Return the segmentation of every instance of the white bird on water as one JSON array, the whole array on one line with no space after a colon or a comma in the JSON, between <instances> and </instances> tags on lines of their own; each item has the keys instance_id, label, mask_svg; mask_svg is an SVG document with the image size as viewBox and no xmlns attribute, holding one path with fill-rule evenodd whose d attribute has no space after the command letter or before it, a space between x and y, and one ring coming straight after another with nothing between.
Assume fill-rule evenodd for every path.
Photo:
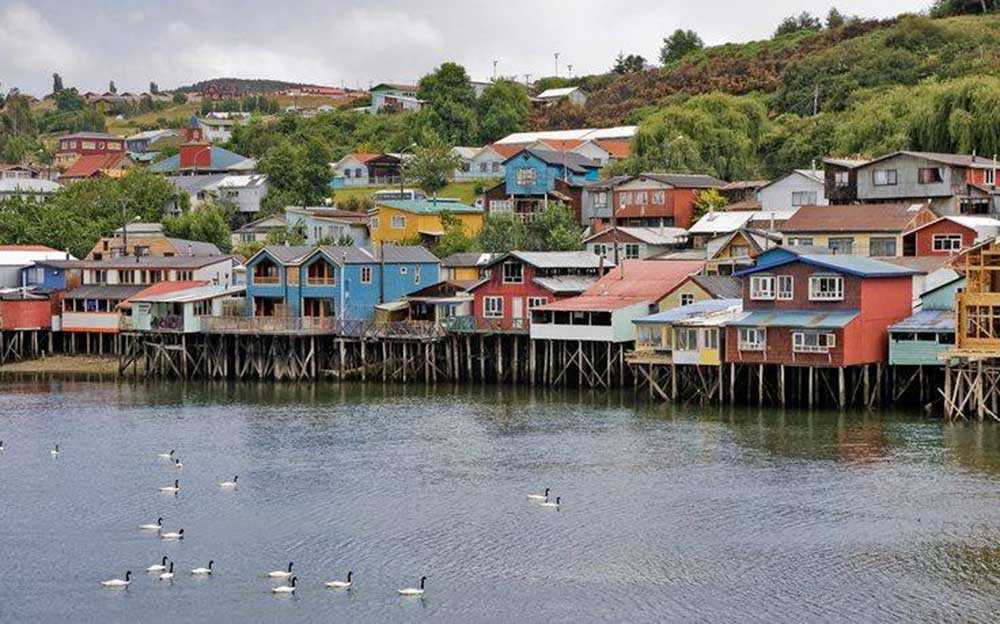
<instances>
[{"instance_id":1,"label":"white bird on water","mask_svg":"<svg viewBox=\"0 0 1000 624\"><path fill-rule=\"evenodd\" d=\"M150 531L158 531L162 529L162 522L163 518L159 517L155 524L143 524L139 525L139 530Z\"/></svg>"},{"instance_id":2,"label":"white bird on water","mask_svg":"<svg viewBox=\"0 0 1000 624\"><path fill-rule=\"evenodd\" d=\"M172 459L175 452L175 450L172 450L168 453L160 453L159 452L158 457L162 459L168 459L166 460Z\"/></svg>"},{"instance_id":3,"label":"white bird on water","mask_svg":"<svg viewBox=\"0 0 1000 624\"><path fill-rule=\"evenodd\" d=\"M293 562L289 562L288 566L287 571L273 571L268 573L267 576L270 578L289 578L292 574Z\"/></svg>"},{"instance_id":4,"label":"white bird on water","mask_svg":"<svg viewBox=\"0 0 1000 624\"><path fill-rule=\"evenodd\" d=\"M163 573L158 576L158 580L164 581L168 580L172 580L174 577L174 573L173 571L174 567L174 563L170 561L170 566L168 571Z\"/></svg>"},{"instance_id":5,"label":"white bird on water","mask_svg":"<svg viewBox=\"0 0 1000 624\"><path fill-rule=\"evenodd\" d=\"M49 453L54 457L59 455L60 453L59 445L55 444L53 449Z\"/></svg>"},{"instance_id":6,"label":"white bird on water","mask_svg":"<svg viewBox=\"0 0 1000 624\"><path fill-rule=\"evenodd\" d=\"M131 571L127 571L124 579L113 579L102 581L101 584L102 586L112 588L124 588L129 586L131 581L130 579L131 575Z\"/></svg>"},{"instance_id":7,"label":"white bird on water","mask_svg":"<svg viewBox=\"0 0 1000 624\"><path fill-rule=\"evenodd\" d=\"M349 571L346 578L346 581L338 581L340 580L326 582L325 585L327 587L337 589L349 589L353 586L352 575L352 571Z\"/></svg>"},{"instance_id":8,"label":"white bird on water","mask_svg":"<svg viewBox=\"0 0 1000 624\"><path fill-rule=\"evenodd\" d=\"M292 577L289 585L285 585L272 588L271 591L272 593L281 594L290 594L295 592L296 588L297 577Z\"/></svg>"},{"instance_id":9,"label":"white bird on water","mask_svg":"<svg viewBox=\"0 0 1000 624\"><path fill-rule=\"evenodd\" d=\"M543 494L528 494L527 497L530 500L547 501L549 496L550 488L546 487Z\"/></svg>"},{"instance_id":10,"label":"white bird on water","mask_svg":"<svg viewBox=\"0 0 1000 624\"><path fill-rule=\"evenodd\" d=\"M207 567L201 567L191 570L191 575L211 575L213 572L213 568L214 560L209 560Z\"/></svg>"},{"instance_id":11,"label":"white bird on water","mask_svg":"<svg viewBox=\"0 0 1000 624\"><path fill-rule=\"evenodd\" d=\"M160 564L155 564L147 567L146 571L151 573L154 572L164 572L167 568L168 556L163 556Z\"/></svg>"},{"instance_id":12,"label":"white bird on water","mask_svg":"<svg viewBox=\"0 0 1000 624\"><path fill-rule=\"evenodd\" d=\"M428 577L424 576L420 579L420 588L406 588L397 590L399 595L408 596L422 596L425 592L425 583Z\"/></svg>"},{"instance_id":13,"label":"white bird on water","mask_svg":"<svg viewBox=\"0 0 1000 624\"><path fill-rule=\"evenodd\" d=\"M219 483L220 487L224 489L234 489L238 487L238 475L233 477L233 481L225 481Z\"/></svg>"},{"instance_id":14,"label":"white bird on water","mask_svg":"<svg viewBox=\"0 0 1000 624\"><path fill-rule=\"evenodd\" d=\"M178 469L182 469L183 468L183 464L179 459L175 459L174 462L174 468Z\"/></svg>"},{"instance_id":15,"label":"white bird on water","mask_svg":"<svg viewBox=\"0 0 1000 624\"><path fill-rule=\"evenodd\" d=\"M163 492L176 493L180 491L179 480L175 480L173 486L169 486L159 487L159 491Z\"/></svg>"},{"instance_id":16,"label":"white bird on water","mask_svg":"<svg viewBox=\"0 0 1000 624\"><path fill-rule=\"evenodd\" d=\"M184 529L182 528L175 532L161 533L160 538L166 540L180 540L184 539Z\"/></svg>"},{"instance_id":17,"label":"white bird on water","mask_svg":"<svg viewBox=\"0 0 1000 624\"><path fill-rule=\"evenodd\" d=\"M553 508L560 508L560 497L557 496L554 502L548 501L542 502L541 505L542 507Z\"/></svg>"}]
</instances>

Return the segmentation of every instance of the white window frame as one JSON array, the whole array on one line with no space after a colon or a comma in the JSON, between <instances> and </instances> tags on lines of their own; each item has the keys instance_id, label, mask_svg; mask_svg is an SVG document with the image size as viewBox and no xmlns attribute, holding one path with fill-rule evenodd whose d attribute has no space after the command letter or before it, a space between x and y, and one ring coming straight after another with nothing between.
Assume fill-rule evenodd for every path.
<instances>
[{"instance_id":1,"label":"white window frame","mask_svg":"<svg viewBox=\"0 0 1000 624\"><path fill-rule=\"evenodd\" d=\"M523 273L524 271L523 264L519 262L504 262L502 270L502 283L507 284L523 284ZM515 265L519 270L516 280L512 277L508 277L508 267L514 267Z\"/></svg>"},{"instance_id":2,"label":"white window frame","mask_svg":"<svg viewBox=\"0 0 1000 624\"><path fill-rule=\"evenodd\" d=\"M790 275L778 275L776 281L776 300L792 300L794 297L794 276Z\"/></svg>"},{"instance_id":3,"label":"white window frame","mask_svg":"<svg viewBox=\"0 0 1000 624\"><path fill-rule=\"evenodd\" d=\"M702 330L701 343L703 349L714 350L718 350L720 345L719 334L719 328L706 328Z\"/></svg>"},{"instance_id":4,"label":"white window frame","mask_svg":"<svg viewBox=\"0 0 1000 624\"><path fill-rule=\"evenodd\" d=\"M775 286L776 279L774 275L752 275L750 281L750 298L753 300L775 300Z\"/></svg>"},{"instance_id":5,"label":"white window frame","mask_svg":"<svg viewBox=\"0 0 1000 624\"><path fill-rule=\"evenodd\" d=\"M758 327L738 327L738 349L741 351L764 351L766 344L766 328Z\"/></svg>"},{"instance_id":6,"label":"white window frame","mask_svg":"<svg viewBox=\"0 0 1000 624\"><path fill-rule=\"evenodd\" d=\"M816 205L818 195L816 191L792 191L791 206L797 206Z\"/></svg>"},{"instance_id":7,"label":"white window frame","mask_svg":"<svg viewBox=\"0 0 1000 624\"><path fill-rule=\"evenodd\" d=\"M641 245L637 243L624 243L624 259L639 259L641 256Z\"/></svg>"},{"instance_id":8,"label":"white window frame","mask_svg":"<svg viewBox=\"0 0 1000 624\"><path fill-rule=\"evenodd\" d=\"M697 328L683 327L677 327L675 330L674 349L682 351L694 351L699 349L699 332Z\"/></svg>"},{"instance_id":9,"label":"white window frame","mask_svg":"<svg viewBox=\"0 0 1000 624\"><path fill-rule=\"evenodd\" d=\"M896 186L898 183L898 171L895 169L875 169L872 173L874 186Z\"/></svg>"},{"instance_id":10,"label":"white window frame","mask_svg":"<svg viewBox=\"0 0 1000 624\"><path fill-rule=\"evenodd\" d=\"M809 277L809 297L810 301L842 301L844 294L844 280L843 276L835 275L814 275ZM824 291L822 284L828 281L836 286L831 290Z\"/></svg>"},{"instance_id":11,"label":"white window frame","mask_svg":"<svg viewBox=\"0 0 1000 624\"><path fill-rule=\"evenodd\" d=\"M792 344L794 353L829 353L831 349L836 348L836 334L830 332L812 331L795 331L792 336L793 338ZM813 344L809 344L812 340L807 339L815 339Z\"/></svg>"},{"instance_id":12,"label":"white window frame","mask_svg":"<svg viewBox=\"0 0 1000 624\"><path fill-rule=\"evenodd\" d=\"M548 297L527 297L527 308L529 311L533 308L546 305L548 302Z\"/></svg>"},{"instance_id":13,"label":"white window frame","mask_svg":"<svg viewBox=\"0 0 1000 624\"><path fill-rule=\"evenodd\" d=\"M500 319L504 318L504 300L502 296L485 296L483 299L483 318Z\"/></svg>"},{"instance_id":14,"label":"white window frame","mask_svg":"<svg viewBox=\"0 0 1000 624\"><path fill-rule=\"evenodd\" d=\"M533 167L518 167L515 171L515 181L518 186L532 186L536 184L538 179L537 172Z\"/></svg>"},{"instance_id":15,"label":"white window frame","mask_svg":"<svg viewBox=\"0 0 1000 624\"><path fill-rule=\"evenodd\" d=\"M406 229L406 215L393 215L391 218L391 227L394 229Z\"/></svg>"},{"instance_id":16,"label":"white window frame","mask_svg":"<svg viewBox=\"0 0 1000 624\"><path fill-rule=\"evenodd\" d=\"M984 177L984 183L987 185L995 185L996 177L996 169L990 168L985 170Z\"/></svg>"},{"instance_id":17,"label":"white window frame","mask_svg":"<svg viewBox=\"0 0 1000 624\"><path fill-rule=\"evenodd\" d=\"M932 237L932 250L936 252L945 252L960 251L962 247L962 234L934 234Z\"/></svg>"},{"instance_id":18,"label":"white window frame","mask_svg":"<svg viewBox=\"0 0 1000 624\"><path fill-rule=\"evenodd\" d=\"M813 237L789 237L787 240L787 244L790 246L813 246Z\"/></svg>"},{"instance_id":19,"label":"white window frame","mask_svg":"<svg viewBox=\"0 0 1000 624\"><path fill-rule=\"evenodd\" d=\"M592 247L595 255L604 257L608 257L609 245L602 243L594 243Z\"/></svg>"},{"instance_id":20,"label":"white window frame","mask_svg":"<svg viewBox=\"0 0 1000 624\"><path fill-rule=\"evenodd\" d=\"M364 284L368 284L372 282L372 267L368 266L362 266L360 270L360 281Z\"/></svg>"}]
</instances>

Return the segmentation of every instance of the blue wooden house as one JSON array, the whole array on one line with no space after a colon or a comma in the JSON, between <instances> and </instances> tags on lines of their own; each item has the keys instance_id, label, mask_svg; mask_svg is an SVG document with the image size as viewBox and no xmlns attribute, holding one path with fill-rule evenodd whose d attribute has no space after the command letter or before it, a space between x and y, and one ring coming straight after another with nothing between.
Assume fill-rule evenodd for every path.
<instances>
[{"instance_id":1,"label":"blue wooden house","mask_svg":"<svg viewBox=\"0 0 1000 624\"><path fill-rule=\"evenodd\" d=\"M329 317L347 320L367 320L373 317L375 305L395 300L440 281L440 260L423 247L386 245L378 248L325 246L319 247L289 246L266 246L247 261L247 282L246 315L260 317L273 316L322 318Z\"/></svg>"},{"instance_id":2,"label":"blue wooden house","mask_svg":"<svg viewBox=\"0 0 1000 624\"><path fill-rule=\"evenodd\" d=\"M544 210L550 202L558 201L569 205L579 222L581 215L583 186L598 180L600 165L594 160L573 152L526 147L503 161L505 176L503 181L485 192L486 207L490 213L512 212L529 222L534 215Z\"/></svg>"},{"instance_id":3,"label":"blue wooden house","mask_svg":"<svg viewBox=\"0 0 1000 624\"><path fill-rule=\"evenodd\" d=\"M955 304L957 292L964 287L965 277L953 272L955 276L920 294L919 311L889 328L889 364L898 367L910 366L921 367L943 367L941 356L947 351L954 348L956 337Z\"/></svg>"}]
</instances>

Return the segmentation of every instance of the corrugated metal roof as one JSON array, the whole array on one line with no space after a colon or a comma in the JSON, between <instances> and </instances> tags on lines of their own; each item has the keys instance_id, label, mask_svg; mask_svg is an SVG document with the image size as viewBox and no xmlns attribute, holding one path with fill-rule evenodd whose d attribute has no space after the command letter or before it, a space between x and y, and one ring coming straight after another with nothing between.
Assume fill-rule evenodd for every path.
<instances>
[{"instance_id":1,"label":"corrugated metal roof","mask_svg":"<svg viewBox=\"0 0 1000 624\"><path fill-rule=\"evenodd\" d=\"M244 286L235 287L207 284L202 282L200 286L190 286L170 292L155 293L144 291L128 299L133 302L168 303L181 303L201 301L218 297L238 295L246 291Z\"/></svg>"},{"instance_id":2,"label":"corrugated metal roof","mask_svg":"<svg viewBox=\"0 0 1000 624\"><path fill-rule=\"evenodd\" d=\"M714 297L722 299L733 298L740 298L742 295L741 283L739 279L733 276L719 275L694 275L689 278L700 286Z\"/></svg>"},{"instance_id":3,"label":"corrugated metal roof","mask_svg":"<svg viewBox=\"0 0 1000 624\"><path fill-rule=\"evenodd\" d=\"M589 251L513 251L508 254L497 254L489 264L492 265L500 262L511 256L536 268L557 269L599 268L601 264L601 257ZM604 267L613 267L614 263L605 258L603 263Z\"/></svg>"},{"instance_id":4,"label":"corrugated metal roof","mask_svg":"<svg viewBox=\"0 0 1000 624\"><path fill-rule=\"evenodd\" d=\"M441 260L441 266L446 268L467 267L477 267L484 266L489 263L495 254L480 252L459 252L450 255Z\"/></svg>"},{"instance_id":5,"label":"corrugated metal roof","mask_svg":"<svg viewBox=\"0 0 1000 624\"><path fill-rule=\"evenodd\" d=\"M635 319L633 323L664 323L669 324L681 321L696 316L732 309L742 310L742 300L737 298L728 299L711 299L695 302L691 304L674 308L654 314Z\"/></svg>"},{"instance_id":6,"label":"corrugated metal roof","mask_svg":"<svg viewBox=\"0 0 1000 624\"><path fill-rule=\"evenodd\" d=\"M886 204L811 206L800 207L796 214L779 225L778 229L785 233L863 232L902 232L910 227L925 205L918 203L891 203Z\"/></svg>"},{"instance_id":7,"label":"corrugated metal roof","mask_svg":"<svg viewBox=\"0 0 1000 624\"><path fill-rule=\"evenodd\" d=\"M662 173L652 172L640 174L640 178L647 178L680 188L721 188L725 186L725 182L707 174Z\"/></svg>"},{"instance_id":8,"label":"corrugated metal roof","mask_svg":"<svg viewBox=\"0 0 1000 624\"><path fill-rule=\"evenodd\" d=\"M217 146L210 146L210 164L191 168L204 171L247 171L256 168L256 161ZM167 173L181 170L179 153L149 166L150 171L161 173Z\"/></svg>"},{"instance_id":9,"label":"corrugated metal roof","mask_svg":"<svg viewBox=\"0 0 1000 624\"><path fill-rule=\"evenodd\" d=\"M861 277L892 277L911 276L920 272L910 268L873 259L868 257L832 254L797 254L792 250L779 247L765 252L757 258L757 262L754 266L735 273L737 277L771 269L795 262L802 262L812 266Z\"/></svg>"},{"instance_id":10,"label":"corrugated metal roof","mask_svg":"<svg viewBox=\"0 0 1000 624\"><path fill-rule=\"evenodd\" d=\"M617 267L609 271L581 296L543 306L543 309L558 310L614 310L644 302L652 303L662 298L690 275L704 268L704 261L679 261L667 262L652 260L632 260L623 262L621 267Z\"/></svg>"},{"instance_id":11,"label":"corrugated metal roof","mask_svg":"<svg viewBox=\"0 0 1000 624\"><path fill-rule=\"evenodd\" d=\"M192 256L185 255L168 257L154 256L128 256L112 258L101 260L45 260L37 263L64 269L125 269L134 268L155 269L159 268L170 269L195 269L226 261L233 262L233 257L225 255L205 256Z\"/></svg>"},{"instance_id":12,"label":"corrugated metal roof","mask_svg":"<svg viewBox=\"0 0 1000 624\"><path fill-rule=\"evenodd\" d=\"M534 278L533 282L554 293L581 293L585 291L596 283L598 277L578 276L566 275L568 276L538 277Z\"/></svg>"},{"instance_id":13,"label":"corrugated metal roof","mask_svg":"<svg viewBox=\"0 0 1000 624\"><path fill-rule=\"evenodd\" d=\"M745 313L733 319L729 324L736 326L771 327L786 327L829 329L845 327L859 315L858 310L845 310L825 312L810 310L759 310Z\"/></svg>"},{"instance_id":14,"label":"corrugated metal roof","mask_svg":"<svg viewBox=\"0 0 1000 624\"><path fill-rule=\"evenodd\" d=\"M528 144L545 139L553 139L557 140L572 139L586 140L607 139L631 138L636 134L637 126L622 126L607 128L589 128L566 130L557 130L513 133L496 142L500 144Z\"/></svg>"},{"instance_id":15,"label":"corrugated metal roof","mask_svg":"<svg viewBox=\"0 0 1000 624\"><path fill-rule=\"evenodd\" d=\"M49 180L33 178L0 178L0 194L49 194L54 193L62 189L62 185Z\"/></svg>"},{"instance_id":16,"label":"corrugated metal roof","mask_svg":"<svg viewBox=\"0 0 1000 624\"><path fill-rule=\"evenodd\" d=\"M377 200L376 204L407 212L419 214L437 214L446 211L456 213L482 213L483 209L468 205L454 199L440 198L439 199Z\"/></svg>"},{"instance_id":17,"label":"corrugated metal roof","mask_svg":"<svg viewBox=\"0 0 1000 624\"><path fill-rule=\"evenodd\" d=\"M124 300L140 292L146 288L145 286L121 285L84 285L68 291L65 293L64 298L69 299L105 299Z\"/></svg>"},{"instance_id":18,"label":"corrugated metal roof","mask_svg":"<svg viewBox=\"0 0 1000 624\"><path fill-rule=\"evenodd\" d=\"M912 332L916 331L955 332L955 312L950 310L928 310L918 312L905 319L896 323L889 327L889 332Z\"/></svg>"},{"instance_id":19,"label":"corrugated metal roof","mask_svg":"<svg viewBox=\"0 0 1000 624\"><path fill-rule=\"evenodd\" d=\"M536 96L539 99L559 98L567 96L576 91L579 90L579 87L564 87L560 88L553 88L545 90Z\"/></svg>"},{"instance_id":20,"label":"corrugated metal roof","mask_svg":"<svg viewBox=\"0 0 1000 624\"><path fill-rule=\"evenodd\" d=\"M526 152L548 164L558 166L565 166L568 170L583 174L589 169L596 169L600 167L598 163L591 159L574 152L529 147L521 150L504 160L505 164L522 153L520 152Z\"/></svg>"}]
</instances>

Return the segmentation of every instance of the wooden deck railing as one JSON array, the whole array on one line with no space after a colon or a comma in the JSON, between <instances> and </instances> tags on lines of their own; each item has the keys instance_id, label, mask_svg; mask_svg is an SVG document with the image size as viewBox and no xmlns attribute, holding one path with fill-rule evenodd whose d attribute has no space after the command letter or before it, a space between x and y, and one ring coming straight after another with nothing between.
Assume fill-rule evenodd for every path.
<instances>
[{"instance_id":1,"label":"wooden deck railing","mask_svg":"<svg viewBox=\"0 0 1000 624\"><path fill-rule=\"evenodd\" d=\"M280 283L280 278L275 275L257 275L255 273L252 277L253 284L260 285L275 285Z\"/></svg>"},{"instance_id":2,"label":"wooden deck railing","mask_svg":"<svg viewBox=\"0 0 1000 624\"><path fill-rule=\"evenodd\" d=\"M435 338L445 335L444 326L431 321L413 321L379 322L367 320L344 320L332 317L201 317L201 330L208 333L311 334L317 334L362 338L382 338L425 339Z\"/></svg>"},{"instance_id":3,"label":"wooden deck railing","mask_svg":"<svg viewBox=\"0 0 1000 624\"><path fill-rule=\"evenodd\" d=\"M444 326L447 331L455 333L528 333L528 322L524 319L482 319L472 316L457 316L449 318L444 321Z\"/></svg>"}]
</instances>

